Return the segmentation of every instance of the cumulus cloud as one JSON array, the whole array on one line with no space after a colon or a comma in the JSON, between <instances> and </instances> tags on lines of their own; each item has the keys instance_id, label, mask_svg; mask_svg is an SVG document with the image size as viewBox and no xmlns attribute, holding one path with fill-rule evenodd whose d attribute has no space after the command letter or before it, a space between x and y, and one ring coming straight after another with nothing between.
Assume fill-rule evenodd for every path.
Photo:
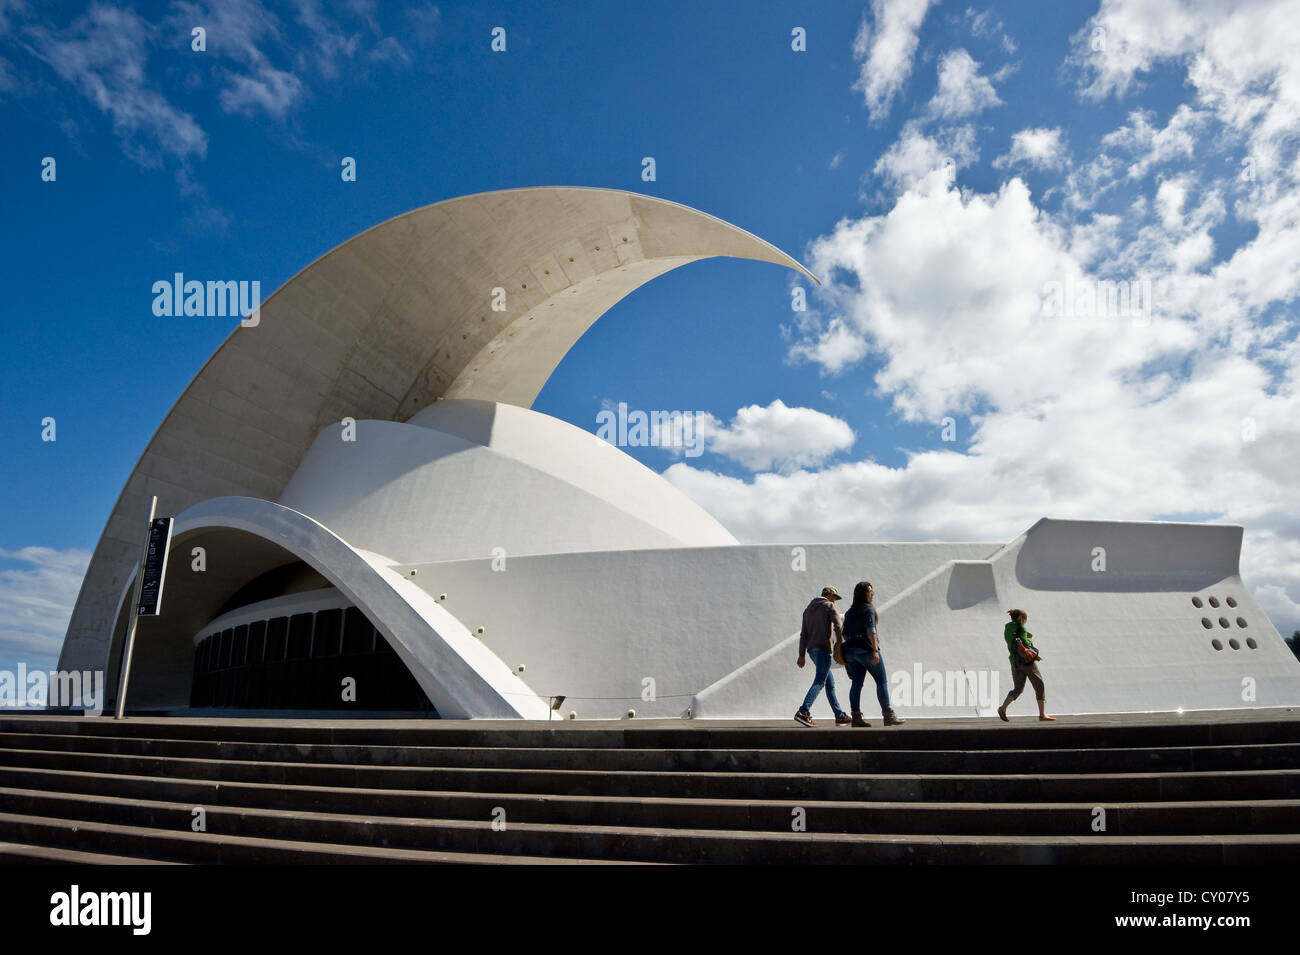
<instances>
[{"instance_id":1,"label":"cumulus cloud","mask_svg":"<svg viewBox=\"0 0 1300 955\"><path fill-rule=\"evenodd\" d=\"M939 62L937 91L927 107L931 115L946 119L959 119L975 115L984 110L1002 103L996 92L990 79L979 72L980 65L962 48L945 53Z\"/></svg>"},{"instance_id":2,"label":"cumulus cloud","mask_svg":"<svg viewBox=\"0 0 1300 955\"><path fill-rule=\"evenodd\" d=\"M854 441L854 433L847 423L836 417L806 407L788 407L779 398L766 406L752 405L739 409L728 426L711 415L705 415L698 424L699 432L708 450L732 459L751 471L777 470L783 472L821 464L838 452L851 447Z\"/></svg>"},{"instance_id":3,"label":"cumulus cloud","mask_svg":"<svg viewBox=\"0 0 1300 955\"><path fill-rule=\"evenodd\" d=\"M1300 521L1293 512L1300 443L1300 344L1295 304L1300 298L1300 109L1293 109L1290 56L1297 30L1271 3L1249 5L1257 20L1248 32L1232 8L1165 1L1141 5L1106 1L1094 22L1108 24L1108 42L1134 45L1081 70L1083 98L1133 93L1146 69L1174 59L1185 64L1194 99L1165 115L1135 107L1118 128L1096 140L1092 155L1071 159L1060 128L1028 128L1014 134L1010 150L993 163L1008 177L983 193L958 186L950 168L977 151L971 126L931 129L921 120L908 121L873 170L897 195L887 211L844 219L810 246L809 266L826 281L789 346L789 355L829 373L867 376L901 421L936 425L950 416L958 427L954 446L913 450L899 467L859 459L737 478L682 461L665 474L744 539L1009 539L1043 516L1120 519L1205 519L1244 525L1243 574L1283 632L1300 627ZM1045 211L1014 172L1020 165L1061 173L1066 200L1057 214ZM1235 142L1267 154L1250 180L1225 160ZM1263 25L1273 30L1231 75L1231 54ZM1229 248L1216 248L1216 230L1232 216L1243 234Z\"/></svg>"},{"instance_id":4,"label":"cumulus cloud","mask_svg":"<svg viewBox=\"0 0 1300 955\"><path fill-rule=\"evenodd\" d=\"M0 667L10 668L19 661L26 662L29 667L47 669L54 666L91 553L81 549L58 550L33 546L11 551L0 549L0 561L19 565L0 570L0 645Z\"/></svg>"},{"instance_id":5,"label":"cumulus cloud","mask_svg":"<svg viewBox=\"0 0 1300 955\"><path fill-rule=\"evenodd\" d=\"M1025 128L1013 134L1010 152L997 157L993 162L994 168L1005 169L1017 165L1023 165L1037 169L1058 169L1066 163L1067 158L1060 128L1040 128Z\"/></svg>"},{"instance_id":6,"label":"cumulus cloud","mask_svg":"<svg viewBox=\"0 0 1300 955\"><path fill-rule=\"evenodd\" d=\"M872 0L870 18L864 18L853 45L853 55L861 64L859 77L853 88L862 93L872 121L883 119L911 72L913 59L918 43L918 31L933 0Z\"/></svg>"},{"instance_id":7,"label":"cumulus cloud","mask_svg":"<svg viewBox=\"0 0 1300 955\"><path fill-rule=\"evenodd\" d=\"M1230 128L1249 134L1251 152L1262 167L1270 170L1293 137L1296 117L1300 114L1300 62L1296 57L1295 6L1285 0L1251 0L1232 4L1209 0L1103 0L1097 13L1073 36L1070 63L1077 69L1081 93L1091 99L1121 97L1137 87L1157 67L1172 62L1185 66L1187 82L1195 89L1199 105L1214 112Z\"/></svg>"},{"instance_id":8,"label":"cumulus cloud","mask_svg":"<svg viewBox=\"0 0 1300 955\"><path fill-rule=\"evenodd\" d=\"M936 173L945 181L951 181L959 166L974 162L978 157L973 128L969 125L942 128L928 132L920 121L909 120L900 132L898 139L880 156L873 168L873 174L887 188L897 193L910 189Z\"/></svg>"},{"instance_id":9,"label":"cumulus cloud","mask_svg":"<svg viewBox=\"0 0 1300 955\"><path fill-rule=\"evenodd\" d=\"M1207 114L1181 103L1163 127L1154 126L1154 112L1149 110L1136 110L1130 114L1129 122L1104 136L1101 145L1131 156L1132 160L1126 174L1129 179L1140 179L1157 167L1191 159L1207 127Z\"/></svg>"},{"instance_id":10,"label":"cumulus cloud","mask_svg":"<svg viewBox=\"0 0 1300 955\"><path fill-rule=\"evenodd\" d=\"M862 336L855 333L848 323L838 317L832 319L810 340L801 341L792 347L790 356L797 360L810 362L820 366L829 373L835 374L859 362L868 353L868 344Z\"/></svg>"}]
</instances>

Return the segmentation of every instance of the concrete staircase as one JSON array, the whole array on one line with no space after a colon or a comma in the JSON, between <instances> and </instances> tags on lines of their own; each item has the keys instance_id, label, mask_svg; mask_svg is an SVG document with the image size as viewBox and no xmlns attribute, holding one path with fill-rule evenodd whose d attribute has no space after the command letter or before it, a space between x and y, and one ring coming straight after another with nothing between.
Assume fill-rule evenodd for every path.
<instances>
[{"instance_id":1,"label":"concrete staircase","mask_svg":"<svg viewBox=\"0 0 1300 955\"><path fill-rule=\"evenodd\" d=\"M902 727L861 729L680 721L579 723L322 720L109 719L0 715L0 862L142 863L502 863L610 862L727 863L1219 863L1300 861L1300 715L1289 710L1205 716L1079 717L1055 723L917 719ZM1093 831L1098 807L1105 812L1105 832ZM197 807L203 809L205 831L194 831Z\"/></svg>"}]
</instances>

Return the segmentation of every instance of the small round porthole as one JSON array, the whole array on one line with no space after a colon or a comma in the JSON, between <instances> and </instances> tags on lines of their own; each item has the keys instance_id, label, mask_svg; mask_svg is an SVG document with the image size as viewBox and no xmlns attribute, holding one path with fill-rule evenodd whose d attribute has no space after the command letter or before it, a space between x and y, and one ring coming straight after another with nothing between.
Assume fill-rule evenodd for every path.
<instances>
[{"instance_id":1,"label":"small round porthole","mask_svg":"<svg viewBox=\"0 0 1300 955\"><path fill-rule=\"evenodd\" d=\"M1233 650L1240 650L1240 643L1234 638L1229 640L1229 644Z\"/></svg>"},{"instance_id":2,"label":"small round porthole","mask_svg":"<svg viewBox=\"0 0 1300 955\"><path fill-rule=\"evenodd\" d=\"M1246 642L1248 647L1253 650L1258 648L1257 642L1252 638L1247 638Z\"/></svg>"},{"instance_id":3,"label":"small round porthole","mask_svg":"<svg viewBox=\"0 0 1300 955\"><path fill-rule=\"evenodd\" d=\"M1211 621L1208 617L1203 617L1201 621L1205 629L1212 629L1213 625Z\"/></svg>"},{"instance_id":4,"label":"small round porthole","mask_svg":"<svg viewBox=\"0 0 1300 955\"><path fill-rule=\"evenodd\" d=\"M1213 648L1217 651L1221 651L1223 649L1223 645L1221 641L1217 638L1212 640L1212 644Z\"/></svg>"},{"instance_id":5,"label":"small round porthole","mask_svg":"<svg viewBox=\"0 0 1300 955\"><path fill-rule=\"evenodd\" d=\"M1226 598L1226 602L1230 608L1237 608L1237 601L1232 597L1230 596Z\"/></svg>"},{"instance_id":6,"label":"small round porthole","mask_svg":"<svg viewBox=\"0 0 1300 955\"><path fill-rule=\"evenodd\" d=\"M1217 598L1212 596L1207 599L1211 607L1218 608L1220 604Z\"/></svg>"},{"instance_id":7,"label":"small round porthole","mask_svg":"<svg viewBox=\"0 0 1300 955\"><path fill-rule=\"evenodd\" d=\"M1218 622L1221 627L1225 629L1229 628L1229 623L1226 617L1220 617Z\"/></svg>"},{"instance_id":8,"label":"small round porthole","mask_svg":"<svg viewBox=\"0 0 1300 955\"><path fill-rule=\"evenodd\" d=\"M1236 622L1238 627L1243 629L1247 627L1247 621L1242 617L1237 617Z\"/></svg>"},{"instance_id":9,"label":"small round porthole","mask_svg":"<svg viewBox=\"0 0 1300 955\"><path fill-rule=\"evenodd\" d=\"M1199 609L1203 607L1203 602L1200 597L1194 596L1192 599L1193 606Z\"/></svg>"}]
</instances>

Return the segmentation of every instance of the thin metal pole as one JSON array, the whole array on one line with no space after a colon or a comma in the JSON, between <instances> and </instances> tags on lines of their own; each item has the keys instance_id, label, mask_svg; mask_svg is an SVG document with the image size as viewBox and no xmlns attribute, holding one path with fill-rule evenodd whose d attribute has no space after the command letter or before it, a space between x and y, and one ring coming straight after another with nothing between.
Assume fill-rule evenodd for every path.
<instances>
[{"instance_id":1,"label":"thin metal pole","mask_svg":"<svg viewBox=\"0 0 1300 955\"><path fill-rule=\"evenodd\" d=\"M123 719L137 624L139 607L153 521L156 513L157 499L156 494L152 500L135 588L133 594L133 602L131 607L129 628L126 640L126 648L116 708L115 719Z\"/></svg>"}]
</instances>

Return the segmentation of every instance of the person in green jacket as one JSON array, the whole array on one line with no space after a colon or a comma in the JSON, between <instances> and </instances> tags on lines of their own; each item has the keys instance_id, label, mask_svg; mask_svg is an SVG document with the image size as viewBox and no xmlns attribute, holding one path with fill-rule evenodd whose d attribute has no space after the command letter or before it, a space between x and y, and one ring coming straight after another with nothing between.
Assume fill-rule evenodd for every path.
<instances>
[{"instance_id":1,"label":"person in green jacket","mask_svg":"<svg viewBox=\"0 0 1300 955\"><path fill-rule=\"evenodd\" d=\"M1007 612L1012 620L1003 629L1012 668L1013 688L997 711L1002 721L1009 721L1006 712L1008 706L1021 695L1027 678L1034 687L1041 721L1056 721L1045 713L1045 692L1044 683L1036 665L1041 656L1033 645L1032 636L1026 629L1027 613L1019 609L1013 609ZM1023 662L1017 648L1017 643L1033 650L1036 655L1034 661L1027 664Z\"/></svg>"}]
</instances>

